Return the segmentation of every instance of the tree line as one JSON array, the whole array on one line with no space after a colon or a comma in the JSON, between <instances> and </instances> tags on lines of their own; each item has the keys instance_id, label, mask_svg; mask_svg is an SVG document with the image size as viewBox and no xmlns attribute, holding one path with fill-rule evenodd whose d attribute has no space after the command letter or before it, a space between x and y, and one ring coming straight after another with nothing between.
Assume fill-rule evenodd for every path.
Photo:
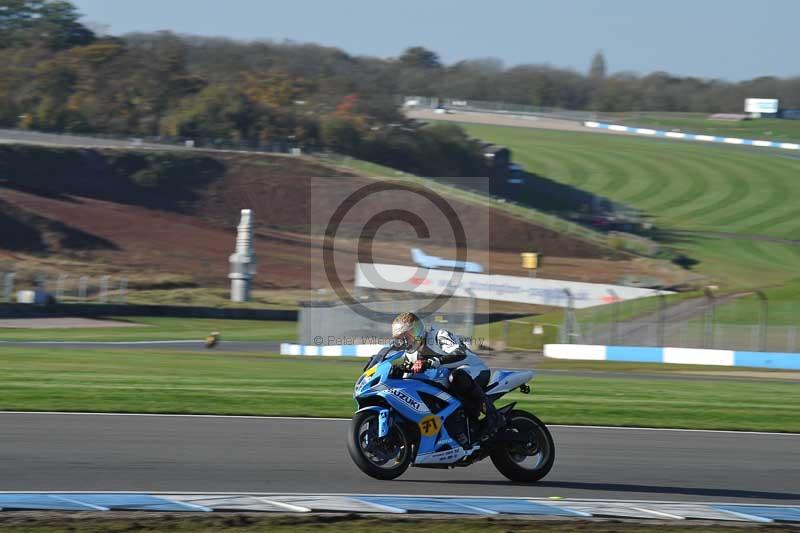
<instances>
[{"instance_id":1,"label":"tree line","mask_svg":"<svg viewBox=\"0 0 800 533\"><path fill-rule=\"evenodd\" d=\"M452 125L421 126L405 119L400 112L382 60L352 57L339 50L313 45L262 42L244 43L223 39L181 36L166 32L115 37L97 35L80 22L80 15L70 2L51 0L0 0L0 126L58 132L99 133L195 140L201 146L235 143L260 148L281 144L314 150L329 149L422 175L486 175L486 169L479 142L468 138L460 128Z\"/></svg>"},{"instance_id":2,"label":"tree line","mask_svg":"<svg viewBox=\"0 0 800 533\"><path fill-rule=\"evenodd\" d=\"M330 149L424 175L474 175L485 172L480 146L454 125L420 126L403 118L398 106L398 95L419 95L502 101L522 104L605 111L665 111L740 112L745 96L779 97L787 107L800 107L800 78L786 79L766 77L739 83L674 76L660 71L643 76L626 73L608 74L604 56L595 55L586 74L544 65L523 65L507 68L496 59L468 60L445 66L434 51L414 46L392 59L350 55L339 49L311 44L263 41L243 42L229 39L178 35L168 32L130 34L120 37L98 35L80 22L80 14L70 2L58 0L0 0L0 125L49 131L107 133L197 140L202 143L234 142L262 146L278 142L315 149Z\"/></svg>"},{"instance_id":3,"label":"tree line","mask_svg":"<svg viewBox=\"0 0 800 533\"><path fill-rule=\"evenodd\" d=\"M506 68L500 60L490 58L463 61L444 66L433 52L418 48L407 50L400 62L413 50L412 58L399 82L399 89L403 94L505 102L527 105L607 112L649 111L715 113L742 113L745 97L780 98L782 107L800 108L800 76L784 79L772 76L765 76L739 82L693 77L681 77L662 71L657 71L644 75L628 72L608 73L607 60L601 51L592 56L587 73L545 65L520 65Z\"/></svg>"}]
</instances>

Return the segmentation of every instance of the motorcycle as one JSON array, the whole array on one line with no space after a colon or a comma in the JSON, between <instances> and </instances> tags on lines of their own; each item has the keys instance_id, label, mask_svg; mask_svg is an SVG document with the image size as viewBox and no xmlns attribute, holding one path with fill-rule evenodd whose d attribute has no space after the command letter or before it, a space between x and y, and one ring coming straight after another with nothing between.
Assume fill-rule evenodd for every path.
<instances>
[{"instance_id":1,"label":"motorcycle","mask_svg":"<svg viewBox=\"0 0 800 533\"><path fill-rule=\"evenodd\" d=\"M533 414L515 408L514 402L497 409L501 428L487 439L481 440L480 422L469 416L461 401L446 389L449 370L440 368L426 370L417 374L409 373L410 367L402 350L373 356L355 384L354 395L358 408L351 421L348 437L348 452L358 468L371 477L383 480L395 479L404 473L410 465L426 468L443 468L466 467L489 456L499 472L512 481L535 482L546 476L554 463L555 449L552 437L547 427ZM535 374L531 371L494 370L485 390L492 402L515 389L530 393L529 382Z\"/></svg>"}]
</instances>

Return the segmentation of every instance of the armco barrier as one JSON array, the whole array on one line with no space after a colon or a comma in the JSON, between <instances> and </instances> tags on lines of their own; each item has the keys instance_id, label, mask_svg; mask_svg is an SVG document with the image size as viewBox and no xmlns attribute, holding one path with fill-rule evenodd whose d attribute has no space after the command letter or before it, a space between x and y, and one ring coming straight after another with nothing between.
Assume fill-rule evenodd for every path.
<instances>
[{"instance_id":1,"label":"armco barrier","mask_svg":"<svg viewBox=\"0 0 800 533\"><path fill-rule=\"evenodd\" d=\"M582 124L589 128L602 129L633 134L655 137L662 137L694 141L720 143L736 145L742 145L793 150L800 150L800 144L774 141L748 139L678 132L657 130L648 128L643 128L597 122L593 121L587 121Z\"/></svg>"},{"instance_id":2,"label":"armco barrier","mask_svg":"<svg viewBox=\"0 0 800 533\"><path fill-rule=\"evenodd\" d=\"M332 345L304 345L288 343L282 343L280 347L280 354L285 355L308 356L332 356L355 357L370 357L375 354L385 346L380 344L354 344Z\"/></svg>"},{"instance_id":3,"label":"armco barrier","mask_svg":"<svg viewBox=\"0 0 800 533\"><path fill-rule=\"evenodd\" d=\"M749 367L794 370L800 370L800 353L755 352L667 347L662 348L567 344L547 344L544 348L544 355L550 358L561 359L607 361L685 364Z\"/></svg>"}]
</instances>

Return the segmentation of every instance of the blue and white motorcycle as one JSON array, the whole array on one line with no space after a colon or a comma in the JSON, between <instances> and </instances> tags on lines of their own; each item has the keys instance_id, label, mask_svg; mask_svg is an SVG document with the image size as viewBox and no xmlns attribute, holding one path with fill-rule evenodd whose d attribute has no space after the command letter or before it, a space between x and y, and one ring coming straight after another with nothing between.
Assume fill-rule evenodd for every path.
<instances>
[{"instance_id":1,"label":"blue and white motorcycle","mask_svg":"<svg viewBox=\"0 0 800 533\"><path fill-rule=\"evenodd\" d=\"M348 451L355 464L366 474L377 479L390 480L402 475L410 465L431 468L450 468L469 465L488 457L502 474L513 481L534 482L543 478L551 470L555 457L554 442L547 427L534 414L514 409L515 403L498 408L504 427L488 440L481 441L478 421L468 415L459 399L449 393L445 386L449 371L445 369L430 369L418 374L409 374L410 368L402 351L390 351L372 358L355 385L354 396L359 408L352 419L348 436ZM495 370L485 390L492 402L516 388L525 393L531 392L527 382L533 378L533 371ZM466 434L468 442L461 443L455 438Z\"/></svg>"}]
</instances>

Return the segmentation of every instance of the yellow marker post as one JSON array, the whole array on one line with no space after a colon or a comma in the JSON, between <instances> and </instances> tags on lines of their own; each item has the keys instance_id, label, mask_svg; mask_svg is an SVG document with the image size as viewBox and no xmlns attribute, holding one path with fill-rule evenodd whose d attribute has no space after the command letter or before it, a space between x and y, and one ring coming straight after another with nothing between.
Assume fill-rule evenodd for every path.
<instances>
[{"instance_id":1,"label":"yellow marker post","mask_svg":"<svg viewBox=\"0 0 800 533\"><path fill-rule=\"evenodd\" d=\"M520 254L522 262L522 267L528 270L530 277L536 277L536 272L539 267L539 254L532 252L524 252Z\"/></svg>"}]
</instances>

